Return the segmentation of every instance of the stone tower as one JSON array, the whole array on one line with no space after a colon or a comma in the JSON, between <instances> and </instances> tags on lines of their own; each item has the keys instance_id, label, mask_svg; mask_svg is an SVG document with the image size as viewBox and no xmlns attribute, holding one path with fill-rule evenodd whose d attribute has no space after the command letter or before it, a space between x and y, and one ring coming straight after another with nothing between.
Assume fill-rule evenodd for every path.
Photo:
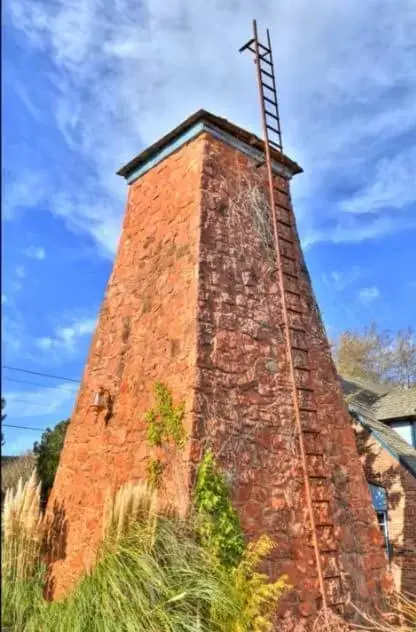
<instances>
[{"instance_id":1,"label":"stone tower","mask_svg":"<svg viewBox=\"0 0 416 632\"><path fill-rule=\"evenodd\" d=\"M286 608L306 623L319 609L317 567L312 545L298 442L294 424L290 377L282 329L283 320L270 223L264 168L254 168L262 155L263 141L244 130L205 111L199 111L119 170L130 187L120 243L95 332L48 508L55 520L56 542L51 563L52 595L59 599L93 560L94 551L101 537L104 500L109 487L113 492L128 481L144 480L149 457L144 414L151 404L154 383L159 379L168 385L175 399L185 401L187 442L185 453L186 486L192 487L194 472L206 444L211 446L229 480L232 497L248 539L267 532L278 544L267 565L272 578L286 572L295 588L287 600ZM302 417L306 459L327 602L339 610L349 598L364 611L380 604L386 561L354 437L296 231L289 189L290 178L302 170L281 152L273 151L275 177L278 188L279 215L291 324L299 329L296 356L296 378L301 385L307 369L312 381L312 398L305 388ZM97 415L91 408L92 397L102 386L111 396L111 409ZM297 279L300 296L291 291L290 278Z\"/></svg>"}]
</instances>

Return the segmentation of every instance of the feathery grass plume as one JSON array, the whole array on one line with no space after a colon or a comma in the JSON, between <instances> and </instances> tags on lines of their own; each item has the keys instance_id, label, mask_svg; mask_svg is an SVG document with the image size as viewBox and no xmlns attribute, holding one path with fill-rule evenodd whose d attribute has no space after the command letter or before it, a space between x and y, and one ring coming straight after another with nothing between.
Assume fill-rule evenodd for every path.
<instances>
[{"instance_id":1,"label":"feathery grass plume","mask_svg":"<svg viewBox=\"0 0 416 632\"><path fill-rule=\"evenodd\" d=\"M152 493L144 486L127 486L127 491L121 489L114 503L111 526L105 540L96 564L89 575L85 575L65 600L46 604L35 612L23 632L112 632L145 630L149 632L175 631L228 632L233 629L232 624L240 615L240 601L231 576L196 542L190 523L160 514ZM133 508L133 499L136 503L136 522L127 520L128 507Z\"/></svg>"},{"instance_id":2,"label":"feathery grass plume","mask_svg":"<svg viewBox=\"0 0 416 632\"><path fill-rule=\"evenodd\" d=\"M20 479L15 492L11 489L7 490L5 498L2 520L2 534L3 538L2 555L2 574L11 579L25 579L31 577L34 565L39 561L44 533L44 525L43 518L40 508L40 483L37 482L35 469L26 484Z\"/></svg>"},{"instance_id":3,"label":"feathery grass plume","mask_svg":"<svg viewBox=\"0 0 416 632\"><path fill-rule=\"evenodd\" d=\"M37 481L35 469L27 482L19 479L16 490L8 489L5 496L2 520L2 621L12 623L16 630L23 629L24 622L28 619L33 609L39 606L42 596L42 585L44 570L41 560L42 547L44 535L44 522L40 507L40 485Z\"/></svg>"},{"instance_id":4,"label":"feathery grass plume","mask_svg":"<svg viewBox=\"0 0 416 632\"><path fill-rule=\"evenodd\" d=\"M248 548L237 569L231 570L220 563L218 558L199 543L192 520L182 518L173 506L160 499L155 491L143 483L126 485L117 492L112 499L108 496L105 511L104 537L93 568L85 574L64 600L50 603L43 600L41 590L42 570L34 555L32 570L20 584L24 587L13 594L15 584L9 582L7 600L10 608L3 620L13 625L14 632L136 632L140 630L152 632L264 632L270 629L269 621L274 611L278 597L287 587L283 578L271 585L266 576L256 571L257 565L272 548L270 541L264 538ZM31 480L24 488L20 483L16 495L8 494L7 525L14 538L18 536L10 516L28 516L32 511L33 517L26 522L34 529L38 525L36 507L39 513L39 489L33 476Z\"/></svg>"},{"instance_id":5,"label":"feathery grass plume","mask_svg":"<svg viewBox=\"0 0 416 632\"><path fill-rule=\"evenodd\" d=\"M355 608L362 618L364 622L363 624L354 626L354 629L369 630L376 632L416 632L416 595L408 592L395 592L391 599L391 608L389 613L380 613L378 617L371 616Z\"/></svg>"}]
</instances>

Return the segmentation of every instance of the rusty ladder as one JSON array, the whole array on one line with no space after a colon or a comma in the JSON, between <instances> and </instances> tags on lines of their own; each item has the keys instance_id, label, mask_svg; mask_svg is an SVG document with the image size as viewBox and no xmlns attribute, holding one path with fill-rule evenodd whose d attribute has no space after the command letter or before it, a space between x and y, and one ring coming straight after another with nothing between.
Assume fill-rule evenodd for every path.
<instances>
[{"instance_id":1,"label":"rusty ladder","mask_svg":"<svg viewBox=\"0 0 416 632\"><path fill-rule=\"evenodd\" d=\"M297 250L297 238L290 195L289 186L282 188L273 174L272 161L272 151L283 152L282 139L272 52L269 30L267 28L267 46L258 41L257 22L253 19L253 36L239 51L248 50L253 53L256 66L264 141L264 159L255 166L266 166L267 172L277 269L283 315L283 325L292 389L292 399L301 458L305 491L320 594L326 619L328 605L342 611L344 604L341 594L341 580L338 562L334 548L330 543L334 527L329 514L329 499L323 491L329 479L325 474L322 439L317 422L317 410L312 383L304 308L300 288L300 254ZM326 529L327 543L320 546L317 529ZM340 586L338 591L326 590L327 583ZM332 556L332 564L324 563Z\"/></svg>"}]
</instances>

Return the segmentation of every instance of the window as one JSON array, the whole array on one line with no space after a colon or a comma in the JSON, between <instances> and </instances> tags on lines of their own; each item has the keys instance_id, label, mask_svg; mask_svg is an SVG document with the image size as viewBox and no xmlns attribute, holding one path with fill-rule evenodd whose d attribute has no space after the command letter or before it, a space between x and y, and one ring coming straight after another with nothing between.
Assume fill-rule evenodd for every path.
<instances>
[{"instance_id":1,"label":"window","mask_svg":"<svg viewBox=\"0 0 416 632\"><path fill-rule=\"evenodd\" d=\"M372 503L376 512L379 527L383 535L384 539L386 552L389 560L391 559L391 551L388 530L388 524L387 497L385 489L381 486L369 484L370 491L372 499Z\"/></svg>"},{"instance_id":2,"label":"window","mask_svg":"<svg viewBox=\"0 0 416 632\"><path fill-rule=\"evenodd\" d=\"M389 426L397 432L403 440L407 442L410 445L416 448L416 422L412 420L404 420L400 421L389 422Z\"/></svg>"}]
</instances>

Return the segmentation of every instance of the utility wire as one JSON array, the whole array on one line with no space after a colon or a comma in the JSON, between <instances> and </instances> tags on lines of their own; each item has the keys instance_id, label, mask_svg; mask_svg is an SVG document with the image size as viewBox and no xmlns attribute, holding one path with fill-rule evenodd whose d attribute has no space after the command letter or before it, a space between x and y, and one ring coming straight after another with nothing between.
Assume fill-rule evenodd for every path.
<instances>
[{"instance_id":1,"label":"utility wire","mask_svg":"<svg viewBox=\"0 0 416 632\"><path fill-rule=\"evenodd\" d=\"M37 383L29 380L22 380L5 376L2 379L12 382L16 383L27 384L40 387L44 387L50 389L58 389L65 390L71 392L76 392L77 388L68 388L64 386L59 385L53 386L49 386L51 385Z\"/></svg>"},{"instance_id":2,"label":"utility wire","mask_svg":"<svg viewBox=\"0 0 416 632\"><path fill-rule=\"evenodd\" d=\"M41 432L48 430L45 428L36 428L23 426L10 424L3 423L2 426L6 427L22 429L36 431L43 431Z\"/></svg>"},{"instance_id":3,"label":"utility wire","mask_svg":"<svg viewBox=\"0 0 416 632\"><path fill-rule=\"evenodd\" d=\"M21 403L33 405L35 406L46 407L51 404L49 402L45 401L28 400L19 398L11 398L7 403L7 408L15 403Z\"/></svg>"},{"instance_id":4,"label":"utility wire","mask_svg":"<svg viewBox=\"0 0 416 632\"><path fill-rule=\"evenodd\" d=\"M25 369L15 367L8 365L3 365L2 368L5 369L16 371L29 374L55 379L71 382L78 383L80 383L80 380L76 380L76 379L59 376L49 374L40 372L33 371Z\"/></svg>"}]
</instances>

